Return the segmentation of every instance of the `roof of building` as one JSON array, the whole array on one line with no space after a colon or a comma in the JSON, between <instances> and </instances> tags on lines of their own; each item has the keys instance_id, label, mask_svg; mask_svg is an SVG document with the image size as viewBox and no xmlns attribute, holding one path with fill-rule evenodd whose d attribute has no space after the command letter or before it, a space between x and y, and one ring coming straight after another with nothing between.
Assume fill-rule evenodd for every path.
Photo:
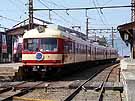
<instances>
[{"instance_id":1,"label":"roof of building","mask_svg":"<svg viewBox=\"0 0 135 101\"><path fill-rule=\"evenodd\" d=\"M27 30L28 30L29 26L28 20L30 19L27 19L15 25L10 29L7 29L6 32L8 35L15 35L24 34L24 31ZM46 26L48 24L53 24L51 22L45 21L34 17L34 21L33 26L34 28L38 26Z\"/></svg>"},{"instance_id":2,"label":"roof of building","mask_svg":"<svg viewBox=\"0 0 135 101\"><path fill-rule=\"evenodd\" d=\"M133 29L135 29L135 22L129 22L131 23L122 24L124 25L119 25L117 28L120 33L120 35L123 41L127 42L125 43L130 42L128 43L133 44ZM125 38L126 35L128 35L128 38Z\"/></svg>"}]
</instances>

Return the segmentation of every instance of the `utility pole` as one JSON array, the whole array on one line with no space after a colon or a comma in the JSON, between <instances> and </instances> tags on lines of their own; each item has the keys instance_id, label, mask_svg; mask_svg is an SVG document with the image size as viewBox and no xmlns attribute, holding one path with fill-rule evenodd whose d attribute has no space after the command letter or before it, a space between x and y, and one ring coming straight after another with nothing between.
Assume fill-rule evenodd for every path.
<instances>
[{"instance_id":1,"label":"utility pole","mask_svg":"<svg viewBox=\"0 0 135 101\"><path fill-rule=\"evenodd\" d=\"M135 0L132 0L131 3L132 7L131 10L131 21L134 22L135 20ZM132 54L133 59L135 59L135 28L133 28L133 43L131 44Z\"/></svg>"},{"instance_id":2,"label":"utility pole","mask_svg":"<svg viewBox=\"0 0 135 101\"><path fill-rule=\"evenodd\" d=\"M29 0L29 24L28 28L29 30L33 28L33 0Z\"/></svg>"},{"instance_id":3,"label":"utility pole","mask_svg":"<svg viewBox=\"0 0 135 101\"><path fill-rule=\"evenodd\" d=\"M114 37L113 26L112 29L112 46L114 49Z\"/></svg>"},{"instance_id":4,"label":"utility pole","mask_svg":"<svg viewBox=\"0 0 135 101\"><path fill-rule=\"evenodd\" d=\"M86 36L88 40L88 36L89 30L88 27L89 29L88 23L89 25L89 18L87 16L86 21Z\"/></svg>"},{"instance_id":5,"label":"utility pole","mask_svg":"<svg viewBox=\"0 0 135 101\"><path fill-rule=\"evenodd\" d=\"M114 33L117 33L117 28L116 30L113 26L112 28L109 28L105 29L107 28L102 29L98 28L100 29L88 29L88 31L90 31L92 33L97 33L102 34L103 32L103 34L107 33L110 34L111 32L111 44L113 48L114 46ZM96 35L95 34L95 36L96 36Z\"/></svg>"},{"instance_id":6,"label":"utility pole","mask_svg":"<svg viewBox=\"0 0 135 101\"><path fill-rule=\"evenodd\" d=\"M131 11L131 21L134 22L135 20L135 0L132 0L131 3L132 6Z\"/></svg>"}]
</instances>

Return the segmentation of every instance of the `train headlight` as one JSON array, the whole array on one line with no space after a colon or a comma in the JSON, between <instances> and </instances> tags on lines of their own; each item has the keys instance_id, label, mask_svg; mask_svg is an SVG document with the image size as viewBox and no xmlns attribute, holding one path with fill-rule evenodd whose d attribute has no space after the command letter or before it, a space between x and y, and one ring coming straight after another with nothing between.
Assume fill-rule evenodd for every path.
<instances>
[{"instance_id":1,"label":"train headlight","mask_svg":"<svg viewBox=\"0 0 135 101\"><path fill-rule=\"evenodd\" d=\"M39 33L41 33L45 32L45 30L44 26L38 26L37 29Z\"/></svg>"},{"instance_id":2,"label":"train headlight","mask_svg":"<svg viewBox=\"0 0 135 101\"><path fill-rule=\"evenodd\" d=\"M42 53L41 52L37 52L36 55L36 60L39 61L43 60L44 57Z\"/></svg>"}]
</instances>

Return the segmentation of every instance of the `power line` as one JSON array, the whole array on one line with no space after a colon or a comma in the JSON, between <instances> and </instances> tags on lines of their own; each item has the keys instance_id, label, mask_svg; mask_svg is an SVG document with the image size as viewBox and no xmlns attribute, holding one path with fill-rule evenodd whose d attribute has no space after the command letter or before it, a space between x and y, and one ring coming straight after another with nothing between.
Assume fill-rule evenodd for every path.
<instances>
[{"instance_id":1,"label":"power line","mask_svg":"<svg viewBox=\"0 0 135 101\"><path fill-rule=\"evenodd\" d=\"M107 1L107 2L103 4L103 6L113 1L111 0Z\"/></svg>"},{"instance_id":2,"label":"power line","mask_svg":"<svg viewBox=\"0 0 135 101\"><path fill-rule=\"evenodd\" d=\"M20 5L21 4L25 2L21 0L17 0L19 3L20 1Z\"/></svg>"},{"instance_id":3,"label":"power line","mask_svg":"<svg viewBox=\"0 0 135 101\"><path fill-rule=\"evenodd\" d=\"M106 27L106 24L105 24L103 19L100 14L99 10L97 8L97 11L102 22ZM93 1L93 3L96 9L96 4L94 0ZM100 8L100 10L101 10L101 9Z\"/></svg>"},{"instance_id":4,"label":"power line","mask_svg":"<svg viewBox=\"0 0 135 101\"><path fill-rule=\"evenodd\" d=\"M105 21L106 19L106 23L109 24L107 19L105 15L102 10L103 9L100 9L100 13L103 17ZM97 4L99 5L98 1L96 0ZM108 2L110 2L109 0ZM105 23L105 25L106 25L106 24Z\"/></svg>"},{"instance_id":5,"label":"power line","mask_svg":"<svg viewBox=\"0 0 135 101\"><path fill-rule=\"evenodd\" d=\"M58 7L62 6L62 7L66 8L62 5L59 5L56 3L50 0L49 1L45 1L52 4Z\"/></svg>"},{"instance_id":6,"label":"power line","mask_svg":"<svg viewBox=\"0 0 135 101\"><path fill-rule=\"evenodd\" d=\"M61 6L65 8L68 8L60 4L58 4L50 0L48 1L47 2L59 7L61 7ZM79 20L75 18L70 14L69 13L66 9L66 14L71 17L71 19L77 22L77 23L80 22Z\"/></svg>"},{"instance_id":7,"label":"power line","mask_svg":"<svg viewBox=\"0 0 135 101\"><path fill-rule=\"evenodd\" d=\"M42 8L36 8L32 10L37 11L42 11L43 10L52 11L56 10L54 11L58 10L61 11L62 10L66 10L64 11L69 10L83 10L96 9L111 9L122 8L126 8L135 7L131 5L124 5L122 6L105 6L93 7L89 7L75 8L53 8L49 9L48 7L48 9Z\"/></svg>"},{"instance_id":8,"label":"power line","mask_svg":"<svg viewBox=\"0 0 135 101\"><path fill-rule=\"evenodd\" d=\"M71 22L66 20L68 19L66 19L62 16L55 12L56 11L49 10L49 13L51 11L61 18L66 22L68 23ZM43 1L39 0L38 0L40 3L49 9L49 7L45 5ZM73 25L72 22L71 24ZM34 10L34 9L33 8L33 10Z\"/></svg>"},{"instance_id":9,"label":"power line","mask_svg":"<svg viewBox=\"0 0 135 101\"><path fill-rule=\"evenodd\" d=\"M15 22L20 22L17 20L13 19L0 15L0 18L5 18L3 19L9 20Z\"/></svg>"}]
</instances>

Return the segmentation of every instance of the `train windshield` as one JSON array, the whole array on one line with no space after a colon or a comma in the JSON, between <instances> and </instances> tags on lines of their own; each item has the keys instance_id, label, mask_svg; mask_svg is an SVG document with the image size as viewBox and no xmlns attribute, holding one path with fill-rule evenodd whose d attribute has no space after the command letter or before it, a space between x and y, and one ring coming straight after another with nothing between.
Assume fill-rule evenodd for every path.
<instances>
[{"instance_id":1,"label":"train windshield","mask_svg":"<svg viewBox=\"0 0 135 101\"><path fill-rule=\"evenodd\" d=\"M43 49L43 51L57 51L57 39L53 38L49 38L47 39L41 39L40 42L40 49Z\"/></svg>"},{"instance_id":2,"label":"train windshield","mask_svg":"<svg viewBox=\"0 0 135 101\"><path fill-rule=\"evenodd\" d=\"M58 48L57 43L57 39L53 38L45 38L41 39L24 39L24 50L32 51L36 51L49 52L54 52L58 50L57 46Z\"/></svg>"}]
</instances>

